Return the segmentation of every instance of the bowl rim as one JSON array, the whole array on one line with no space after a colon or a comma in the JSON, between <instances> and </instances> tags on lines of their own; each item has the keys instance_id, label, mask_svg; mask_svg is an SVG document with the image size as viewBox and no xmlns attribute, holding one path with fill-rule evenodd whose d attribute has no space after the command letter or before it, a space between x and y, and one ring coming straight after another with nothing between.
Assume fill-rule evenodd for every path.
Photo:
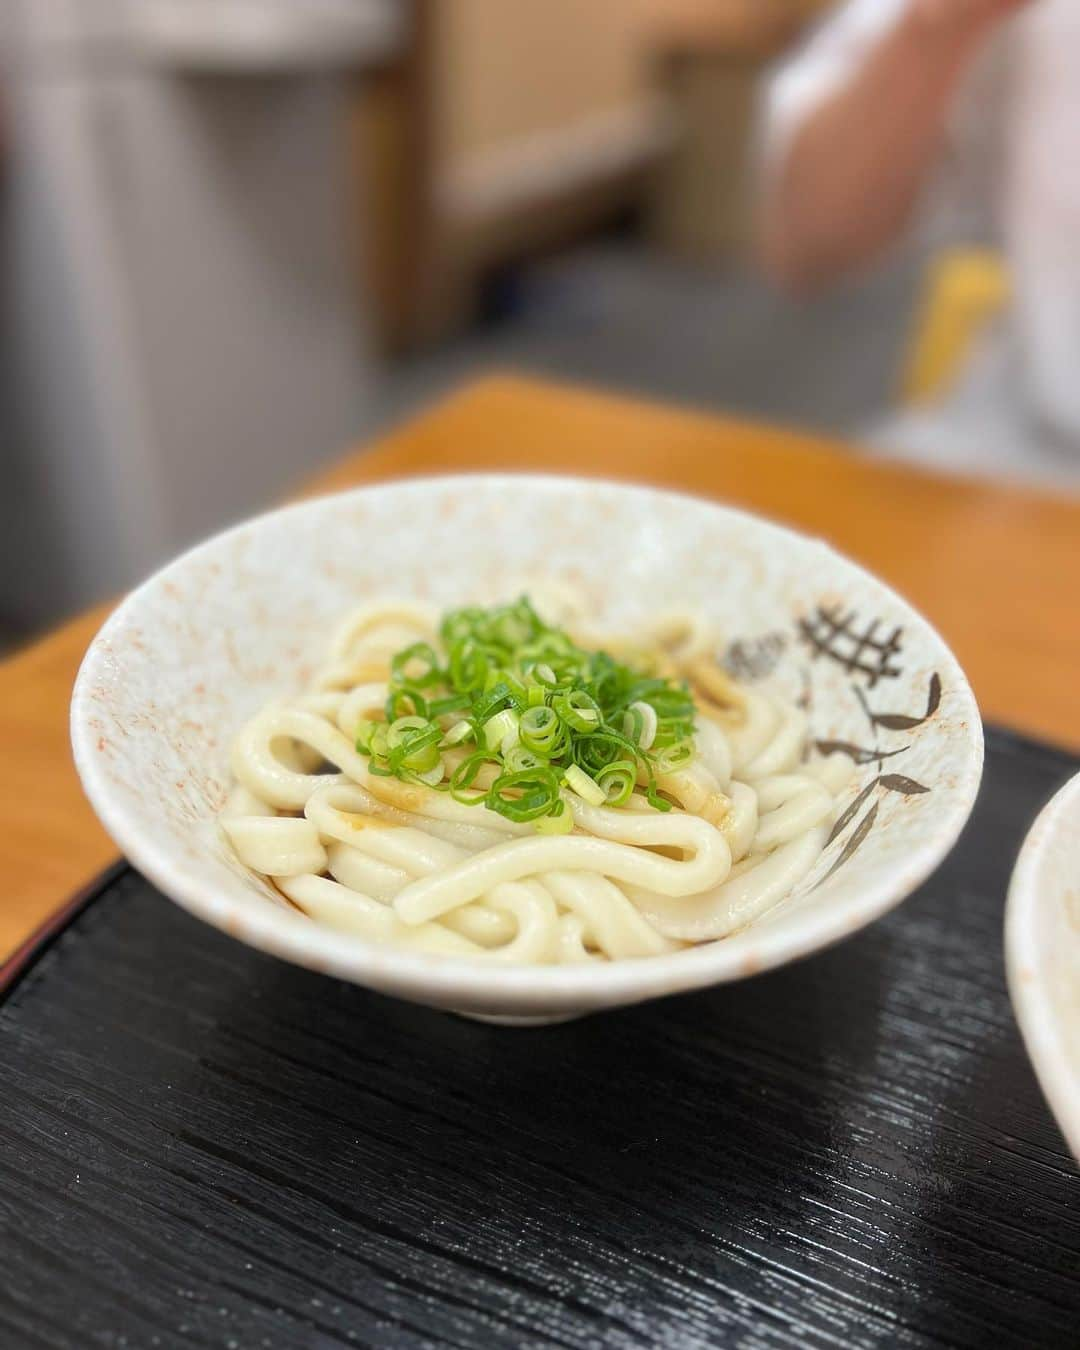
<instances>
[{"instance_id":1,"label":"bowl rim","mask_svg":"<svg viewBox=\"0 0 1080 1350\"><path fill-rule=\"evenodd\" d=\"M933 624L886 582L821 539L755 513L700 495L635 482L554 474L478 473L408 476L316 496L250 517L194 545L147 577L114 610L90 643L75 681L69 715L74 759L83 787L102 824L132 865L164 894L197 917L259 949L300 965L400 997L465 1009L535 1012L579 1011L631 1003L747 977L825 948L861 929L904 901L941 863L956 842L973 809L982 775L984 748L981 716L971 686L955 655ZM298 515L406 491L433 491L459 485L464 480L481 480L497 489L528 485L572 491L599 486L616 494L651 497L702 507L731 520L777 533L799 548L817 547L886 595L904 619L922 627L938 645L954 696L967 705L961 714L969 748L946 808L901 865L843 904L798 913L790 924L764 927L750 948L736 941L754 926L723 940L654 957L579 966L513 966L422 954L373 943L317 925L300 913L270 904L242 909L210 884L188 874L111 785L93 748L98 737L89 724L93 707L90 695L110 641L166 584L232 539Z\"/></svg>"},{"instance_id":2,"label":"bowl rim","mask_svg":"<svg viewBox=\"0 0 1080 1350\"><path fill-rule=\"evenodd\" d=\"M1040 907L1045 901L1046 881L1042 872L1062 832L1076 828L1080 818L1080 773L1075 774L1043 807L1025 838L1010 880L1006 904L1004 930L1007 984L1016 1019L1042 1091L1074 1156L1080 1161L1080 1077L1074 1069L1066 1051L1066 1038L1054 1000L1047 993L1047 982L1039 977L1044 965L1038 937Z\"/></svg>"}]
</instances>

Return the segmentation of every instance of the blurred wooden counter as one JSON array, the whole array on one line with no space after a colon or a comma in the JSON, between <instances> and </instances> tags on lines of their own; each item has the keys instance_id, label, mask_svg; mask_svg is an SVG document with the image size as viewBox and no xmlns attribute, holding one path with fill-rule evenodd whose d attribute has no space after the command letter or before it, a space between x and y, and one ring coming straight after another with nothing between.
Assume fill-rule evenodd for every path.
<instances>
[{"instance_id":1,"label":"blurred wooden counter","mask_svg":"<svg viewBox=\"0 0 1080 1350\"><path fill-rule=\"evenodd\" d=\"M941 629L971 677L986 719L1080 750L1080 500L967 482L862 460L846 448L789 432L516 378L492 378L473 385L441 407L387 437L369 451L356 451L309 485L313 493L404 475L461 470L528 469L633 479L688 490L756 510L826 538L897 587ZM0 959L111 859L115 851L82 796L70 758L66 717L71 687L81 656L107 611L103 608L71 623L0 665L0 732L5 768L0 783L0 867L7 879L0 921Z\"/></svg>"}]
</instances>

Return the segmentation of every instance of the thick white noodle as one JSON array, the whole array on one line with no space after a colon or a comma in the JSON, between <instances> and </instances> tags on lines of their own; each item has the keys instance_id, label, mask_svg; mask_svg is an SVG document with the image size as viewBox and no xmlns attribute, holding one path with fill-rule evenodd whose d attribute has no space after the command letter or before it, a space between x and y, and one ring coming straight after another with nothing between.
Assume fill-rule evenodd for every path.
<instances>
[{"instance_id":1,"label":"thick white noodle","mask_svg":"<svg viewBox=\"0 0 1080 1350\"><path fill-rule=\"evenodd\" d=\"M673 613L666 615L653 625L647 637L681 665L687 666L702 658L710 655L717 645L716 629L698 612Z\"/></svg>"},{"instance_id":2,"label":"thick white noodle","mask_svg":"<svg viewBox=\"0 0 1080 1350\"><path fill-rule=\"evenodd\" d=\"M219 818L222 823L232 818L242 818L252 816L268 816L272 817L276 815L274 807L262 800L238 782L229 792Z\"/></svg>"},{"instance_id":3,"label":"thick white noodle","mask_svg":"<svg viewBox=\"0 0 1080 1350\"><path fill-rule=\"evenodd\" d=\"M330 876L342 884L387 904L410 881L407 873L370 857L359 848L333 842L327 849ZM446 926L484 947L504 946L514 936L518 926L507 912L499 912L484 905L468 905L443 918Z\"/></svg>"},{"instance_id":4,"label":"thick white noodle","mask_svg":"<svg viewBox=\"0 0 1080 1350\"><path fill-rule=\"evenodd\" d=\"M749 761L741 766L741 777L750 782L772 775L788 771L798 764L805 743L807 724L806 715L796 707L771 699L775 720L768 740Z\"/></svg>"},{"instance_id":5,"label":"thick white noodle","mask_svg":"<svg viewBox=\"0 0 1080 1350\"><path fill-rule=\"evenodd\" d=\"M372 942L406 946L418 951L441 955L476 957L483 951L474 943L440 924L430 924L409 928L402 924L392 909L331 879L308 874L303 876L278 880L277 884L282 893L307 915L333 929L354 934Z\"/></svg>"},{"instance_id":6,"label":"thick white noodle","mask_svg":"<svg viewBox=\"0 0 1080 1350\"><path fill-rule=\"evenodd\" d=\"M338 842L327 844L328 872L340 883L365 894L385 904L389 904L398 893L408 884L410 877L404 870L380 861L354 846Z\"/></svg>"},{"instance_id":7,"label":"thick white noodle","mask_svg":"<svg viewBox=\"0 0 1080 1350\"><path fill-rule=\"evenodd\" d=\"M336 880L383 903L389 903L414 879L443 871L470 856L468 850L406 824L395 823L370 811L379 804L359 787L337 783L321 789L310 798L305 809L306 820L329 845L329 869ZM460 906L449 919L454 930L485 947L499 946L498 958L540 963L554 953L556 911L550 895L539 883L493 887L483 903Z\"/></svg>"},{"instance_id":8,"label":"thick white noodle","mask_svg":"<svg viewBox=\"0 0 1080 1350\"><path fill-rule=\"evenodd\" d=\"M711 773L722 791L727 790L732 778L732 751L728 738L720 727L708 718L702 717L697 720L695 742L700 761Z\"/></svg>"},{"instance_id":9,"label":"thick white noodle","mask_svg":"<svg viewBox=\"0 0 1080 1350\"><path fill-rule=\"evenodd\" d=\"M788 842L750 866L743 866L723 884L711 891L678 901L660 895L634 890L632 897L642 913L658 931L670 937L696 943L727 937L744 927L776 905L807 875L822 852L829 829L823 824Z\"/></svg>"},{"instance_id":10,"label":"thick white noodle","mask_svg":"<svg viewBox=\"0 0 1080 1350\"><path fill-rule=\"evenodd\" d=\"M651 926L620 888L603 876L580 872L549 872L544 875L544 884L563 909L579 918L590 946L612 960L661 954L676 949L677 945L664 937Z\"/></svg>"},{"instance_id":11,"label":"thick white noodle","mask_svg":"<svg viewBox=\"0 0 1080 1350\"><path fill-rule=\"evenodd\" d=\"M586 945L585 936L585 926L581 918L576 915L568 913L562 915L558 921L557 961L564 964L579 964L602 959L598 954L589 950Z\"/></svg>"},{"instance_id":12,"label":"thick white noodle","mask_svg":"<svg viewBox=\"0 0 1080 1350\"><path fill-rule=\"evenodd\" d=\"M699 838L692 857L679 861L639 848L586 835L510 840L437 874L412 883L395 898L394 908L406 923L419 924L484 895L496 885L552 871L575 870L589 871L669 896L691 896L716 885L730 871L730 852L720 832L698 819L673 812L660 818L665 823L691 825ZM701 838L701 829L709 830L709 838Z\"/></svg>"},{"instance_id":13,"label":"thick white noodle","mask_svg":"<svg viewBox=\"0 0 1080 1350\"><path fill-rule=\"evenodd\" d=\"M734 862L741 861L751 850L758 824L759 812L757 792L750 785L733 780L730 785L731 808L722 828L728 841Z\"/></svg>"},{"instance_id":14,"label":"thick white noodle","mask_svg":"<svg viewBox=\"0 0 1080 1350\"><path fill-rule=\"evenodd\" d=\"M729 796L722 790L720 784L708 767L699 761L694 761L685 768L673 773L657 776L656 787L684 811L702 817L714 825L722 826L730 811L731 803Z\"/></svg>"},{"instance_id":15,"label":"thick white noodle","mask_svg":"<svg viewBox=\"0 0 1080 1350\"><path fill-rule=\"evenodd\" d=\"M287 877L310 873L320 873L327 868L328 858L316 829L305 819L260 815L230 818L222 820L222 826L237 855L247 866L264 875L274 877Z\"/></svg>"},{"instance_id":16,"label":"thick white noodle","mask_svg":"<svg viewBox=\"0 0 1080 1350\"><path fill-rule=\"evenodd\" d=\"M742 723L727 731L732 757L732 768L735 778L746 781L745 768L769 743L779 723L779 714L771 699L757 690L750 689L745 691L745 704Z\"/></svg>"},{"instance_id":17,"label":"thick white noodle","mask_svg":"<svg viewBox=\"0 0 1080 1350\"><path fill-rule=\"evenodd\" d=\"M822 783L830 794L835 798L849 786L855 774L855 764L850 757L840 752L835 752L825 758L814 761L809 761L801 766L799 772Z\"/></svg>"},{"instance_id":18,"label":"thick white noodle","mask_svg":"<svg viewBox=\"0 0 1080 1350\"><path fill-rule=\"evenodd\" d=\"M329 645L328 656L331 662L357 658L361 654L360 643L366 638L363 655L367 656L373 649L391 656L405 646L430 636L435 626L435 615L428 608L405 601L391 604L375 604L361 607L353 611L342 620L332 637ZM378 634L376 641L372 641L372 634Z\"/></svg>"},{"instance_id":19,"label":"thick white noodle","mask_svg":"<svg viewBox=\"0 0 1080 1350\"><path fill-rule=\"evenodd\" d=\"M429 875L468 856L467 851L424 836L417 830L394 826L384 818L368 814L377 803L361 789L344 783L322 788L310 798L305 809L307 821L328 844L329 870L336 880L387 904L416 876ZM583 872L544 873L540 881L564 908L581 916L591 943L612 959L671 951L673 945L650 928L618 888L602 877ZM486 946L507 942L515 928L500 911L498 888L494 889L487 905L465 905L445 916L459 932ZM583 805L582 810L610 831L618 826L617 814Z\"/></svg>"},{"instance_id":20,"label":"thick white noodle","mask_svg":"<svg viewBox=\"0 0 1080 1350\"><path fill-rule=\"evenodd\" d=\"M270 704L241 729L231 749L235 785L220 816L221 829L240 862L274 881L281 893L313 920L371 942L396 944L436 956L526 964L587 962L655 956L735 933L784 899L813 868L824 847L839 796L851 782L854 764L844 755L806 759L807 718L799 709L768 692L740 687L728 700L734 711L720 720L698 716L695 761L656 782L676 809L656 811L639 790L623 808L594 807L565 791L574 829L557 837L419 785L371 774L368 759L354 748L360 719L383 716L390 658L405 645L434 639L434 617L422 606L367 606L344 619L309 693ZM674 668L709 673L716 636L697 615L664 619L652 633ZM583 609L556 587L546 604L561 621L580 622Z\"/></svg>"},{"instance_id":21,"label":"thick white noodle","mask_svg":"<svg viewBox=\"0 0 1080 1350\"><path fill-rule=\"evenodd\" d=\"M767 853L809 831L829 817L833 809L833 798L822 784L800 775L789 774L762 780L757 788L759 813L758 825L752 844L753 853Z\"/></svg>"}]
</instances>

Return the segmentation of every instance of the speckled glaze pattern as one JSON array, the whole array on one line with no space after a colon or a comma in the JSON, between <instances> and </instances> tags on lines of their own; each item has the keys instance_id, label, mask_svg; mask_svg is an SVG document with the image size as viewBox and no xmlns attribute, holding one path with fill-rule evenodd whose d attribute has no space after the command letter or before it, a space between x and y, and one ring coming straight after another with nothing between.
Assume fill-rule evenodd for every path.
<instances>
[{"instance_id":1,"label":"speckled glaze pattern","mask_svg":"<svg viewBox=\"0 0 1080 1350\"><path fill-rule=\"evenodd\" d=\"M1065 785L1041 813L1024 842L1010 885L1006 918L1006 962L1010 994L1024 1040L1044 1092L1074 1155L1080 1160L1080 774Z\"/></svg>"},{"instance_id":2,"label":"speckled glaze pattern","mask_svg":"<svg viewBox=\"0 0 1080 1350\"><path fill-rule=\"evenodd\" d=\"M975 700L959 665L933 627L880 582L818 541L701 499L598 481L487 475L412 480L315 500L252 520L199 546L147 580L110 618L88 651L72 702L72 734L78 772L103 823L134 864L176 902L235 937L290 960L405 998L492 1016L542 1019L623 1004L751 975L851 934L907 896L949 852L973 805L982 768L982 732ZM523 578L545 574L580 585L603 625L632 627L665 610L697 608L716 622L730 669L808 706L814 736L823 746L847 745L860 765L833 839L814 871L786 902L734 937L669 956L583 968L495 968L375 947L318 927L232 858L214 820L228 790L228 743L242 723L269 699L302 689L342 614L361 602L408 598L443 607L515 594Z\"/></svg>"}]
</instances>

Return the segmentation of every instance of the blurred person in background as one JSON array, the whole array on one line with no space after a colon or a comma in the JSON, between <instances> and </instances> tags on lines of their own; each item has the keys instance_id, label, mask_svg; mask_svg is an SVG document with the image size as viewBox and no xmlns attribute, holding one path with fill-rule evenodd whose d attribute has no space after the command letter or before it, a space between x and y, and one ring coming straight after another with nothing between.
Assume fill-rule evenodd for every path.
<instances>
[{"instance_id":1,"label":"blurred person in background","mask_svg":"<svg viewBox=\"0 0 1080 1350\"><path fill-rule=\"evenodd\" d=\"M962 469L1080 483L1080 0L847 0L770 83L765 110L763 256L771 277L794 294L809 292L875 260L920 217L929 216L948 237L1000 247L1007 265L1011 298L1006 314L977 340L958 382L932 406L899 412L868 434L870 443L886 451Z\"/></svg>"}]
</instances>

